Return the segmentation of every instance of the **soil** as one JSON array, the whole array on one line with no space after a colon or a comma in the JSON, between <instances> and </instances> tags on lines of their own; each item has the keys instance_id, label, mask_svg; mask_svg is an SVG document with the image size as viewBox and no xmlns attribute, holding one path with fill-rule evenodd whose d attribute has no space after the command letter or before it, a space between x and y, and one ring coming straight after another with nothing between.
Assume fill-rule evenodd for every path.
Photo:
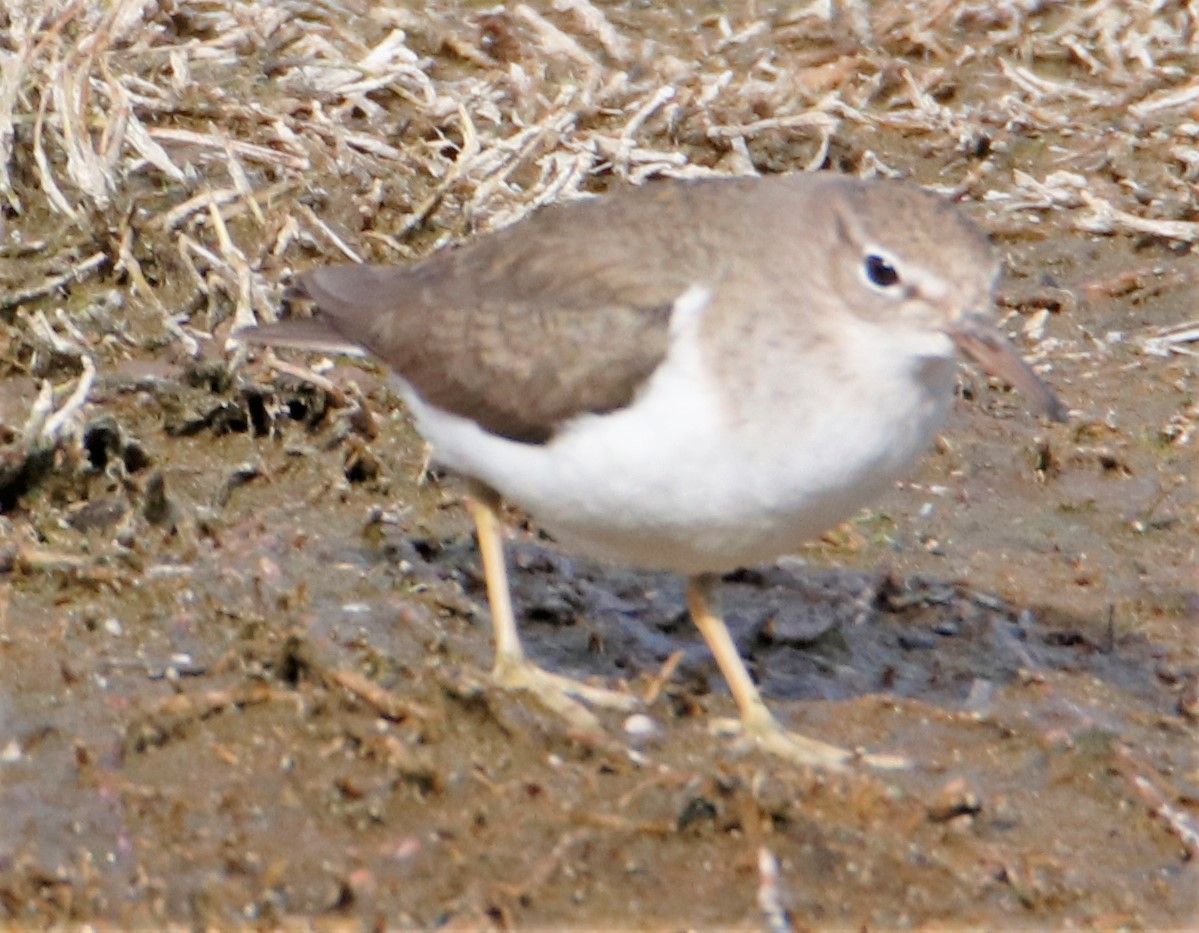
<instances>
[{"instance_id":1,"label":"soil","mask_svg":"<svg viewBox=\"0 0 1199 933\"><path fill-rule=\"evenodd\" d=\"M592 563L563 552L526 517L508 512L514 597L528 653L546 668L627 690L645 700L639 716L599 711L608 739L580 742L546 709L489 685L490 620L460 482L426 470L424 446L378 368L338 363L325 388L209 344L194 358L139 345L100 366L74 443L0 465L0 920L17 925L334 927L707 928L1187 927L1199 922L1199 520L1194 424L1199 374L1190 353L1147 354L1144 335L1194 318L1199 259L1176 239L1132 232L1085 234L1061 218L1008 224L966 205L994 234L1008 261L999 310L1073 414L1063 426L1035 419L1018 396L966 369L951 420L915 475L866 512L780 563L730 574L719 593L736 642L776 714L796 730L837 744L907 757L909 769L831 774L789 767L711 728L734 704L686 612L679 578ZM0 427L25 424L47 372L19 350L28 318L0 317ZM925 181L938 176L920 144L897 130L868 145ZM72 300L94 307L127 282L113 273L72 290ZM1039 178L1057 163L1050 145L1006 157ZM837 138L842 160L867 149L860 127ZM753 157L801 165L784 142Z\"/></svg>"}]
</instances>

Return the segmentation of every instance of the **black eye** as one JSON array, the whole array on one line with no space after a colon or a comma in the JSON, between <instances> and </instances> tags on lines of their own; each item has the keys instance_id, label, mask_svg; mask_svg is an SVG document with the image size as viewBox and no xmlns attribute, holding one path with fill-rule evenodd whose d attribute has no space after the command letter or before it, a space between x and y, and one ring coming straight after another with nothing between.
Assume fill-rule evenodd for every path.
<instances>
[{"instance_id":1,"label":"black eye","mask_svg":"<svg viewBox=\"0 0 1199 933\"><path fill-rule=\"evenodd\" d=\"M899 274L893 265L880 255L876 254L867 254L865 261L865 272L868 279L872 284L880 288L886 289L896 285L900 282Z\"/></svg>"}]
</instances>

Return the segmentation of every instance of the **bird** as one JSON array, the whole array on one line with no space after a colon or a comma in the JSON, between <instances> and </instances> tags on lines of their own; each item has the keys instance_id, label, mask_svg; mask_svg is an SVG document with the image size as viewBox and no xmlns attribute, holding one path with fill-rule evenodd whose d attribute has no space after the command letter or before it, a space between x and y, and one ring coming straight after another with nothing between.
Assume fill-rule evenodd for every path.
<instances>
[{"instance_id":1,"label":"bird","mask_svg":"<svg viewBox=\"0 0 1199 933\"><path fill-rule=\"evenodd\" d=\"M1001 264L995 245L958 205L911 182L816 172L759 176L661 180L545 207L527 219L405 265L338 264L300 273L296 289L310 299L315 313L244 329L233 335L246 343L373 355L387 366L436 463L466 479L496 641L493 680L502 687L527 692L581 730L599 724L588 705L632 709L637 698L562 676L533 664L523 652L506 574L500 508L504 500L530 515L562 547L599 560L685 574L687 608L723 674L739 712L738 730L764 750L793 765L840 771L856 760L880 767L901 766L904 756L858 752L786 729L765 704L721 617L715 591L722 574L777 559L850 517L910 471L932 441L954 401L958 360L963 357L1020 391L1038 414L1064 421L1068 410L987 317Z\"/></svg>"}]
</instances>

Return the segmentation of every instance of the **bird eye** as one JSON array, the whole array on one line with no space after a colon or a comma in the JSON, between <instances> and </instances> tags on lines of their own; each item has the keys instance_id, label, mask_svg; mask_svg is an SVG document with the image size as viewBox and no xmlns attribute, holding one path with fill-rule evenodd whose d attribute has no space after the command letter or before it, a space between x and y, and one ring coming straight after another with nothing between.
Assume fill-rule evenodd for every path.
<instances>
[{"instance_id":1,"label":"bird eye","mask_svg":"<svg viewBox=\"0 0 1199 933\"><path fill-rule=\"evenodd\" d=\"M864 270L867 279L873 286L886 290L900 283L900 276L894 265L884 257L876 253L867 254L865 259Z\"/></svg>"}]
</instances>

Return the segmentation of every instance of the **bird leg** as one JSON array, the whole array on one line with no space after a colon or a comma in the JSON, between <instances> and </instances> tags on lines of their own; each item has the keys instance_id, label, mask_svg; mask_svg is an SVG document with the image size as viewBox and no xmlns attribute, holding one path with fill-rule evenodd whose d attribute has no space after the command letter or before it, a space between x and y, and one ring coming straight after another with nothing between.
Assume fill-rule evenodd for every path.
<instances>
[{"instance_id":1,"label":"bird leg","mask_svg":"<svg viewBox=\"0 0 1199 933\"><path fill-rule=\"evenodd\" d=\"M737 727L766 751L799 765L824 768L830 770L843 770L848 763L857 760L876 767L895 769L909 766L906 759L894 756L860 754L786 730L766 707L741 658L722 618L712 607L712 589L718 578L710 574L699 574L688 579L686 594L690 614L713 654L731 690L741 716Z\"/></svg>"},{"instance_id":2,"label":"bird leg","mask_svg":"<svg viewBox=\"0 0 1199 933\"><path fill-rule=\"evenodd\" d=\"M497 511L498 501L495 496L480 492L468 499L468 505L475 522L495 636L495 660L492 677L504 689L527 691L581 734L591 736L603 735L599 720L579 700L598 706L629 711L639 707L639 700L630 694L599 688L544 670L525 658L513 611Z\"/></svg>"}]
</instances>

